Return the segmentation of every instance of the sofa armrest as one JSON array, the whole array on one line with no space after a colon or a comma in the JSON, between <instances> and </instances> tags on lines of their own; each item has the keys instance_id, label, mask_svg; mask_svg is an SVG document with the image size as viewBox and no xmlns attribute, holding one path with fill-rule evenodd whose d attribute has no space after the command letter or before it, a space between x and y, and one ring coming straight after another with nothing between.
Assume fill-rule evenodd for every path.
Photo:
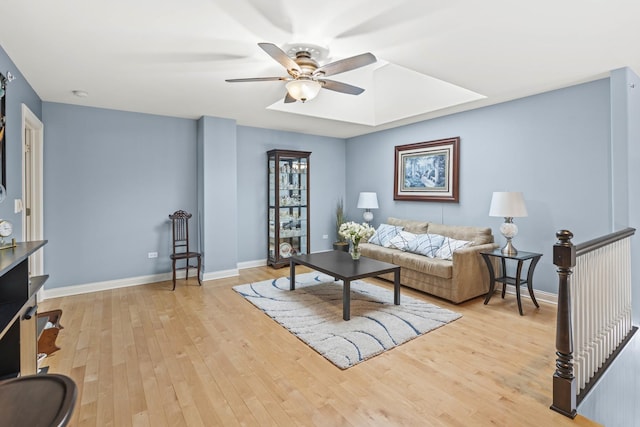
<instances>
[{"instance_id":1,"label":"sofa armrest","mask_svg":"<svg viewBox=\"0 0 640 427\"><path fill-rule=\"evenodd\" d=\"M452 259L453 259L455 263L456 255L460 256L464 256L466 255L476 253L478 256L480 252L491 251L500 246L496 243L486 243L488 244L474 245L468 246L454 251Z\"/></svg>"},{"instance_id":2,"label":"sofa armrest","mask_svg":"<svg viewBox=\"0 0 640 427\"><path fill-rule=\"evenodd\" d=\"M453 252L452 260L453 264L452 278L454 283L453 288L456 295L453 295L453 300L459 302L464 301L477 296L486 294L489 289L489 277L486 265L479 252L495 250L499 245L496 243L489 243L480 245L466 247Z\"/></svg>"}]
</instances>

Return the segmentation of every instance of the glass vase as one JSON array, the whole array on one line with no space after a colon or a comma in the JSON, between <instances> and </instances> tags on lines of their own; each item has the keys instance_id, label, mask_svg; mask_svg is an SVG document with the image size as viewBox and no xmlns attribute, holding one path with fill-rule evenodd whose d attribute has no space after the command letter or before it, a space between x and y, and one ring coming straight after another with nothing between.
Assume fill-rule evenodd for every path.
<instances>
[{"instance_id":1,"label":"glass vase","mask_svg":"<svg viewBox=\"0 0 640 427\"><path fill-rule=\"evenodd\" d=\"M354 244L351 249L351 255L353 260L359 260L361 255L361 253L360 248L358 244Z\"/></svg>"}]
</instances>

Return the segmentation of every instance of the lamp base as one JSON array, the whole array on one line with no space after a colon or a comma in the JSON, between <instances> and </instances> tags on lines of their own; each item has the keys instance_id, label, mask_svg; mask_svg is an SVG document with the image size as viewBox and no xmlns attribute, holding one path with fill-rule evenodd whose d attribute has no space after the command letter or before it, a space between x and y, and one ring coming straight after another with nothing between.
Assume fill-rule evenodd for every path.
<instances>
[{"instance_id":1,"label":"lamp base","mask_svg":"<svg viewBox=\"0 0 640 427\"><path fill-rule=\"evenodd\" d=\"M507 237L507 241L505 245L501 250L502 254L512 256L517 255L518 251L517 250L513 245L512 243L512 239L508 238Z\"/></svg>"},{"instance_id":2,"label":"lamp base","mask_svg":"<svg viewBox=\"0 0 640 427\"><path fill-rule=\"evenodd\" d=\"M363 217L364 221L368 223L372 221L373 217L373 213L369 210L368 209L363 213Z\"/></svg>"},{"instance_id":3,"label":"lamp base","mask_svg":"<svg viewBox=\"0 0 640 427\"><path fill-rule=\"evenodd\" d=\"M507 255L512 256L517 255L518 251L512 244L512 239L517 235L518 231L518 227L513 221L513 217L504 217L505 221L500 227L501 234L505 237L506 241L505 245L501 251L503 255Z\"/></svg>"}]
</instances>

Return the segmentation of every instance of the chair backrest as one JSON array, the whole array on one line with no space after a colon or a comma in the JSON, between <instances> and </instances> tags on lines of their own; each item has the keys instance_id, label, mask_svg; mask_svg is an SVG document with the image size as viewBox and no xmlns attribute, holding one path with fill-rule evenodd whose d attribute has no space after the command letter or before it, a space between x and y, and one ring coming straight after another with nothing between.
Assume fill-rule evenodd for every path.
<instances>
[{"instance_id":1,"label":"chair backrest","mask_svg":"<svg viewBox=\"0 0 640 427\"><path fill-rule=\"evenodd\" d=\"M189 237L188 224L189 220L193 215L182 210L179 210L168 216L172 222L172 229L173 251L174 254L184 252L189 252Z\"/></svg>"}]
</instances>

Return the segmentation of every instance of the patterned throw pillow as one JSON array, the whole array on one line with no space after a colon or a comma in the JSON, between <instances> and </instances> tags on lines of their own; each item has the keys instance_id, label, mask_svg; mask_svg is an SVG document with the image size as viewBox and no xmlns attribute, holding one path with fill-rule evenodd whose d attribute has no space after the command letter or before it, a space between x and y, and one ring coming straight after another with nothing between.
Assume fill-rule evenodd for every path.
<instances>
[{"instance_id":1,"label":"patterned throw pillow","mask_svg":"<svg viewBox=\"0 0 640 427\"><path fill-rule=\"evenodd\" d=\"M391 248L396 248L400 250L405 251L407 247L417 236L416 234L407 231L401 230L396 236L391 239L389 243Z\"/></svg>"},{"instance_id":2,"label":"patterned throw pillow","mask_svg":"<svg viewBox=\"0 0 640 427\"><path fill-rule=\"evenodd\" d=\"M403 227L386 224L382 223L378 228L373 235L367 242L370 243L385 247L389 247L390 241L400 233L403 229Z\"/></svg>"},{"instance_id":3,"label":"patterned throw pillow","mask_svg":"<svg viewBox=\"0 0 640 427\"><path fill-rule=\"evenodd\" d=\"M458 240L446 237L442 243L442 244L435 254L435 257L447 260L451 260L454 251L467 246L469 246L473 243L469 241Z\"/></svg>"},{"instance_id":4,"label":"patterned throw pillow","mask_svg":"<svg viewBox=\"0 0 640 427\"><path fill-rule=\"evenodd\" d=\"M407 247L406 251L421 255L428 256L426 257L434 258L436 252L440 247L445 238L443 236L436 234L419 234Z\"/></svg>"}]
</instances>

